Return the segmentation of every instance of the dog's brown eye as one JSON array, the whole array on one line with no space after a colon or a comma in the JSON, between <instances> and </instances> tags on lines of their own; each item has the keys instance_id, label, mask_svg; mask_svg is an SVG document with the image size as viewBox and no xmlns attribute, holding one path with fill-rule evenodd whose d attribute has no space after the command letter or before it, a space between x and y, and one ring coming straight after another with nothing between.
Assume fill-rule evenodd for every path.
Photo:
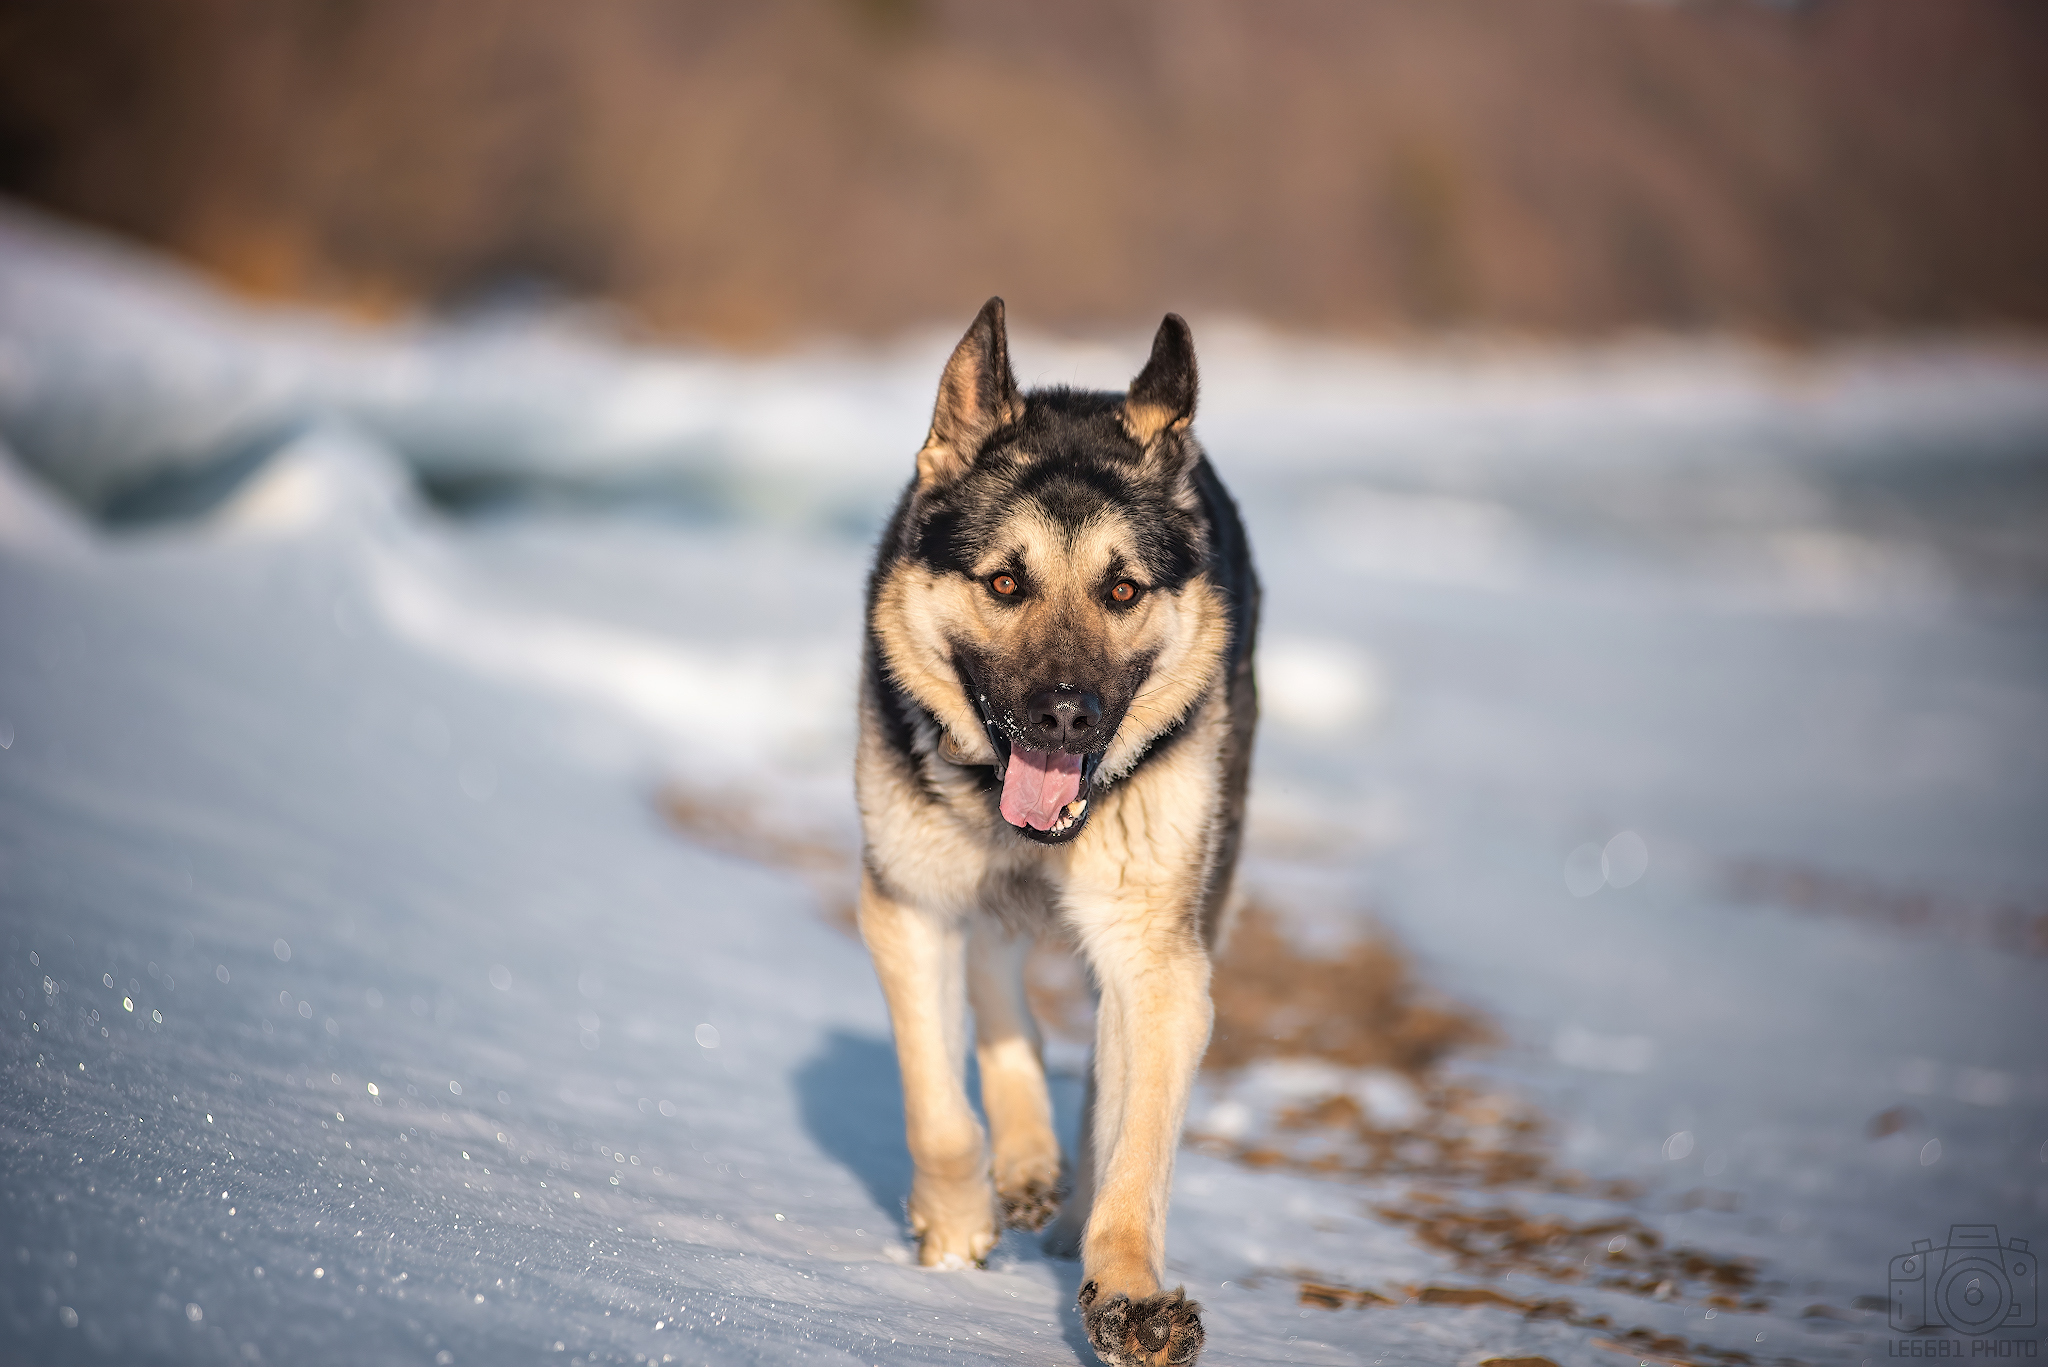
<instances>
[{"instance_id":1,"label":"dog's brown eye","mask_svg":"<svg viewBox=\"0 0 2048 1367\"><path fill-rule=\"evenodd\" d=\"M1114 601L1121 603L1126 603L1132 601L1136 595L1136 587L1128 581L1119 581L1111 591L1111 596Z\"/></svg>"},{"instance_id":2,"label":"dog's brown eye","mask_svg":"<svg viewBox=\"0 0 2048 1367\"><path fill-rule=\"evenodd\" d=\"M995 593L1006 596L1014 595L1018 589L1017 581L1011 576L1007 574L999 574L990 579L990 586Z\"/></svg>"}]
</instances>

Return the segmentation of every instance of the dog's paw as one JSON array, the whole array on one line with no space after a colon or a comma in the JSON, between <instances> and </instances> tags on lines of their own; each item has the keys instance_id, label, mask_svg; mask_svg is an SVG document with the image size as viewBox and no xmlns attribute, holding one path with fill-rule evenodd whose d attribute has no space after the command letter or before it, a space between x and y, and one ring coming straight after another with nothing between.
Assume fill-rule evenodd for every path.
<instances>
[{"instance_id":1,"label":"dog's paw","mask_svg":"<svg viewBox=\"0 0 2048 1367\"><path fill-rule=\"evenodd\" d=\"M986 1267L988 1256L999 1240L999 1231L991 1228L983 1231L944 1231L928 1230L918 1235L919 1245L919 1261L922 1266L938 1270L955 1271Z\"/></svg>"},{"instance_id":2,"label":"dog's paw","mask_svg":"<svg viewBox=\"0 0 2048 1367\"><path fill-rule=\"evenodd\" d=\"M992 1191L985 1182L966 1184L960 1191L919 1183L907 1205L911 1231L918 1241L920 1265L937 1269L963 1269L970 1266L983 1266L1000 1237Z\"/></svg>"},{"instance_id":3,"label":"dog's paw","mask_svg":"<svg viewBox=\"0 0 2048 1367\"><path fill-rule=\"evenodd\" d=\"M970 1267L985 1267L987 1258L1000 1239L1000 1231L991 1223L980 1228L955 1226L947 1228L928 1226L921 1230L915 1230L919 1243L919 1261L922 1266L943 1270L964 1270Z\"/></svg>"},{"instance_id":4,"label":"dog's paw","mask_svg":"<svg viewBox=\"0 0 2048 1367\"><path fill-rule=\"evenodd\" d=\"M1014 1187L999 1186L998 1195L1001 1203L1002 1221L1005 1226L1034 1232L1042 1229L1058 1214L1061 1202L1066 1194L1055 1179L1031 1178Z\"/></svg>"},{"instance_id":5,"label":"dog's paw","mask_svg":"<svg viewBox=\"0 0 2048 1367\"><path fill-rule=\"evenodd\" d=\"M1188 1300L1182 1287L1134 1302L1122 1293L1101 1297L1097 1283L1091 1280L1082 1286L1078 1299L1089 1339L1102 1361L1112 1367L1185 1367L1195 1361L1205 1341L1199 1305Z\"/></svg>"}]
</instances>

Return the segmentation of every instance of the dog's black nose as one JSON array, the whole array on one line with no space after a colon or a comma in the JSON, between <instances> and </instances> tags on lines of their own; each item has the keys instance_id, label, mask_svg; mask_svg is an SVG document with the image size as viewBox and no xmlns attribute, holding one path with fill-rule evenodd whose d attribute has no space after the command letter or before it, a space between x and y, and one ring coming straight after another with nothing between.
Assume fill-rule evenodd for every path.
<instances>
[{"instance_id":1,"label":"dog's black nose","mask_svg":"<svg viewBox=\"0 0 2048 1367\"><path fill-rule=\"evenodd\" d=\"M1026 704L1027 729L1033 739L1047 746L1081 750L1094 743L1102 716L1102 705L1097 695L1066 686L1039 691Z\"/></svg>"}]
</instances>

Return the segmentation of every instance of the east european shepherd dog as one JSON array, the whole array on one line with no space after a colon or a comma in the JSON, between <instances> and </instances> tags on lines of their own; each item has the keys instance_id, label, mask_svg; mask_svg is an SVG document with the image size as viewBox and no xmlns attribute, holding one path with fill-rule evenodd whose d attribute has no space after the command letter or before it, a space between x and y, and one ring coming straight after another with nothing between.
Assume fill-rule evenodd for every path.
<instances>
[{"instance_id":1,"label":"east european shepherd dog","mask_svg":"<svg viewBox=\"0 0 2048 1367\"><path fill-rule=\"evenodd\" d=\"M1211 1030L1210 965L1238 852L1256 711L1252 656L1260 596L1238 512L1190 431L1198 383L1191 333L1181 317L1168 315L1127 394L1049 388L1020 393L1008 357L1002 300L989 300L947 362L916 471L881 542L869 586L857 786L866 842L859 923L892 1012L915 1175L907 1212L925 1266L963 1266L985 1260L1005 1224L1038 1230L1059 1211L1047 1249L1084 1260L1079 1300L1090 1341L1108 1364L1189 1363L1204 1342L1198 1305L1162 1285L1169 1188L1187 1097ZM1098 994L1098 1031L1071 1193L1062 1193L1062 1162L1021 969L1035 936L1055 922L1077 942ZM966 1008L971 1002L988 1137L965 1096Z\"/></svg>"}]
</instances>

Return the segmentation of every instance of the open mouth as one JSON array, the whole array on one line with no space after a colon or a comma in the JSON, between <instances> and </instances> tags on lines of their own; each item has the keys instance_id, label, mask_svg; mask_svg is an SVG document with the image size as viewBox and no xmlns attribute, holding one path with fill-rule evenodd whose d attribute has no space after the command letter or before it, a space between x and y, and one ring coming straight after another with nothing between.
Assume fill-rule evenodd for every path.
<instances>
[{"instance_id":1,"label":"open mouth","mask_svg":"<svg viewBox=\"0 0 2048 1367\"><path fill-rule=\"evenodd\" d=\"M999 740L996 747L1003 762L998 775L1003 784L1000 809L1005 820L1028 838L1044 843L1058 843L1076 836L1088 817L1093 776L1101 757L1058 751L1019 750Z\"/></svg>"},{"instance_id":2,"label":"open mouth","mask_svg":"<svg viewBox=\"0 0 2048 1367\"><path fill-rule=\"evenodd\" d=\"M1017 749L996 721L984 690L977 686L968 671L962 669L963 680L998 759L994 770L1003 787L999 806L1004 820L1026 838L1044 844L1063 843L1077 836L1088 818L1093 777L1100 764L1100 754L1076 754L1062 750Z\"/></svg>"}]
</instances>

